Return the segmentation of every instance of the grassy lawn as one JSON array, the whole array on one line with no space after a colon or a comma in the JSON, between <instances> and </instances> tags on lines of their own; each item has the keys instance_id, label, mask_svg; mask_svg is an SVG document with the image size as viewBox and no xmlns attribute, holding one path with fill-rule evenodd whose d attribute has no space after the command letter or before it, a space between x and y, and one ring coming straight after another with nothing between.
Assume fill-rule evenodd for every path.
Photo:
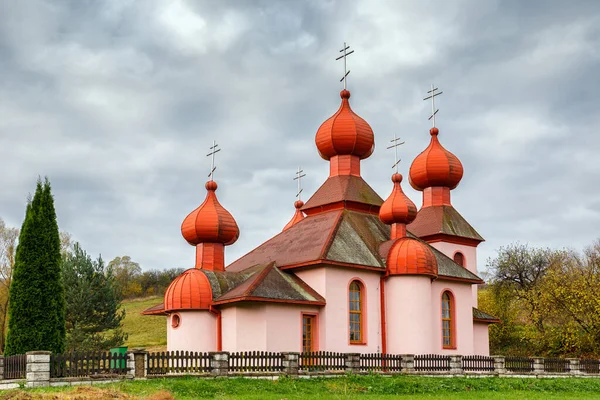
<instances>
[{"instance_id":1,"label":"grassy lawn","mask_svg":"<svg viewBox=\"0 0 600 400\"><path fill-rule=\"evenodd\" d=\"M122 303L126 313L126 315L123 326L125 332L130 335L125 345L130 348L137 347L143 347L150 351L166 351L166 317L162 316L144 316L140 314L142 311L163 301L162 295L140 299L126 300Z\"/></svg>"},{"instance_id":2,"label":"grassy lawn","mask_svg":"<svg viewBox=\"0 0 600 400\"><path fill-rule=\"evenodd\" d=\"M401 398L414 399L499 399L507 400L516 399L600 399L600 379L568 378L544 379L524 378L438 378L401 376L391 377L363 376L350 376L331 379L281 379L276 381L238 378L234 379L200 379L191 377L162 379L153 379L145 381L131 381L93 387L50 388L12 391L0 395L0 399L95 399L108 398L165 400L172 399L225 399L240 400L245 399L259 400L341 399L361 399L368 400Z\"/></svg>"}]
</instances>

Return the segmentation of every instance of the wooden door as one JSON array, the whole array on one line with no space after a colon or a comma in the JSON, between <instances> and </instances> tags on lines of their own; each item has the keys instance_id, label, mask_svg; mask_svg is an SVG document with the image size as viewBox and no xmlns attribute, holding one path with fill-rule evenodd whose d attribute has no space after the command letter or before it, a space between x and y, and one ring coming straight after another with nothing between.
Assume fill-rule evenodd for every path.
<instances>
[{"instance_id":1,"label":"wooden door","mask_svg":"<svg viewBox=\"0 0 600 400\"><path fill-rule=\"evenodd\" d=\"M316 326L316 316L312 315L303 315L302 326L302 352L311 352L316 351L315 344L315 334Z\"/></svg>"}]
</instances>

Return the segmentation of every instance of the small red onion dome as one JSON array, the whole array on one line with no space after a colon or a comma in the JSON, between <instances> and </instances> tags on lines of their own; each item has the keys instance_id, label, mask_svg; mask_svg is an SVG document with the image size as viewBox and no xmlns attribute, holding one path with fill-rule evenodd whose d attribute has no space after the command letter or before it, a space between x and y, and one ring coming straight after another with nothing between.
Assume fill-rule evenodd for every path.
<instances>
[{"instance_id":1,"label":"small red onion dome","mask_svg":"<svg viewBox=\"0 0 600 400\"><path fill-rule=\"evenodd\" d=\"M348 90L343 90L340 94L342 99L342 103L338 111L321 125L318 130L316 135L315 140L319 153L323 159L328 160L332 157L338 155L353 155L357 156L361 159L365 159L371 155L374 149L374 135L372 129L366 121L352 111L349 103L350 93Z\"/></svg>"},{"instance_id":2,"label":"small red onion dome","mask_svg":"<svg viewBox=\"0 0 600 400\"><path fill-rule=\"evenodd\" d=\"M231 214L218 202L215 192L218 186L215 181L208 181L205 186L208 192L206 198L202 204L188 215L184 220L181 227L182 234L188 243L195 246L201 243L221 243L225 245L231 245L239 238L239 229L235 220Z\"/></svg>"},{"instance_id":3,"label":"small red onion dome","mask_svg":"<svg viewBox=\"0 0 600 400\"><path fill-rule=\"evenodd\" d=\"M296 208L294 215L291 220L287 223L283 229L283 231L287 230L288 229L305 218L305 217L301 210L300 210L304 203L302 200L298 200L294 203L294 207Z\"/></svg>"},{"instance_id":4,"label":"small red onion dome","mask_svg":"<svg viewBox=\"0 0 600 400\"><path fill-rule=\"evenodd\" d=\"M397 240L391 247L387 257L387 269L389 275L425 275L437 277L438 271L437 261L431 249L424 243L416 239L407 237L404 237Z\"/></svg>"},{"instance_id":5,"label":"small red onion dome","mask_svg":"<svg viewBox=\"0 0 600 400\"><path fill-rule=\"evenodd\" d=\"M415 159L410 167L409 182L414 189L421 191L429 187L446 187L453 189L458 185L462 178L463 174L463 167L460 161L455 155L448 151L439 143L438 137L439 129L434 127L430 130L431 138L429 146L420 154Z\"/></svg>"},{"instance_id":6,"label":"small red onion dome","mask_svg":"<svg viewBox=\"0 0 600 400\"><path fill-rule=\"evenodd\" d=\"M204 273L199 269L194 268L185 271L171 282L164 295L164 310L168 311L192 309L208 309L212 302L212 290L208 279Z\"/></svg>"},{"instance_id":7,"label":"small red onion dome","mask_svg":"<svg viewBox=\"0 0 600 400\"><path fill-rule=\"evenodd\" d=\"M416 217L417 213L417 209L414 203L404 194L400 184L403 178L401 174L396 173L392 175L392 182L394 182L394 186L392 192L382 205L379 212L379 217L382 222L389 225L397 223L406 224L410 224Z\"/></svg>"}]
</instances>

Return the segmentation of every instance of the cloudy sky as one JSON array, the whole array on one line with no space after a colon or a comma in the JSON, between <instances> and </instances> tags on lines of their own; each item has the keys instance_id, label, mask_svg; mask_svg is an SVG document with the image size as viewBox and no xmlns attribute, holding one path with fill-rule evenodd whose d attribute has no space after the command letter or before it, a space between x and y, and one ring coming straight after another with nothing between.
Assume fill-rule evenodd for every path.
<instances>
[{"instance_id":1,"label":"cloudy sky","mask_svg":"<svg viewBox=\"0 0 600 400\"><path fill-rule=\"evenodd\" d=\"M300 164L305 171L304 194L311 195L328 176L328 164L318 156L313 138L319 125L338 109L342 63L334 60L344 40L356 51L348 60L351 73L348 81L353 109L370 123L376 135L376 151L362 165L364 179L384 198L390 193L393 156L385 148L393 133L403 137L401 172L406 174L413 158L429 144L429 105L421 100L432 82L440 87L438 123L441 143L460 158L465 168L464 179L452 195L454 207L488 240L479 247L480 269L498 247L517 240L539 246L582 248L600 236L600 119L600 3L596 1L462 1L231 1L137 0L88 1L0 0L0 217L13 227L21 225L28 193L33 192L38 175L49 177L53 186L60 228L71 233L88 252L109 259L128 254L145 269L193 266L195 250L182 239L179 228L183 218L203 201L210 161L205 155L214 138L220 145L216 175L219 200L236 218L242 232L239 241L225 251L229 263L279 232L292 215L296 189L293 174ZM420 193L403 186L416 205L421 203Z\"/></svg>"}]
</instances>

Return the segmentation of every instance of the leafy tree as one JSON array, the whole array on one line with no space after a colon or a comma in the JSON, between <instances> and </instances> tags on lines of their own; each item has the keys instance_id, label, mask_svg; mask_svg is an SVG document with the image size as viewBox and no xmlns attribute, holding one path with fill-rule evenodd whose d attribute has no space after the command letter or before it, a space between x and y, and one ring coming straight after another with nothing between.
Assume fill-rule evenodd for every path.
<instances>
[{"instance_id":1,"label":"leafy tree","mask_svg":"<svg viewBox=\"0 0 600 400\"><path fill-rule=\"evenodd\" d=\"M132 260L129 256L125 256L121 257L117 257L110 262L108 266L114 271L115 276L121 295L125 298L136 297L142 294L142 288L140 282L136 279L141 275L142 271L140 265Z\"/></svg>"},{"instance_id":2,"label":"leafy tree","mask_svg":"<svg viewBox=\"0 0 600 400\"><path fill-rule=\"evenodd\" d=\"M5 355L20 354L28 351L41 350L56 352L63 352L65 343L65 309L64 290L61 274L61 262L59 233L50 182L46 178L45 182L38 180L35 194L27 206L25 219L22 226L16 252L14 270L10 290L8 331L5 350Z\"/></svg>"},{"instance_id":3,"label":"leafy tree","mask_svg":"<svg viewBox=\"0 0 600 400\"><path fill-rule=\"evenodd\" d=\"M20 231L16 228L7 227L0 217L0 352L4 351L5 338L7 317L8 313L9 293L13 274L17 241Z\"/></svg>"},{"instance_id":4,"label":"leafy tree","mask_svg":"<svg viewBox=\"0 0 600 400\"><path fill-rule=\"evenodd\" d=\"M67 351L98 351L122 345L128 336L122 331L122 322L125 316L125 311L121 309L120 295L112 268L105 266L101 257L94 261L76 242L72 247L72 253L63 253L63 273L66 290L65 294L67 313L66 323L67 333Z\"/></svg>"}]
</instances>

